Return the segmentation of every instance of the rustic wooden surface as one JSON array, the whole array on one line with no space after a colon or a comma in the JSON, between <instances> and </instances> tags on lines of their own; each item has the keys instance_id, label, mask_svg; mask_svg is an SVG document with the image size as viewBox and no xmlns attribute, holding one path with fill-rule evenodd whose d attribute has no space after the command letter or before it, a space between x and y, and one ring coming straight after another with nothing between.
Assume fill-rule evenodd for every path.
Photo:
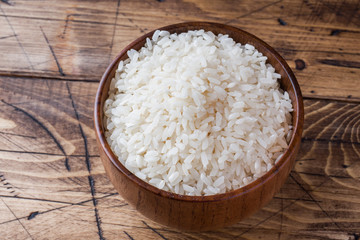
<instances>
[{"instance_id":1,"label":"rustic wooden surface","mask_svg":"<svg viewBox=\"0 0 360 240\"><path fill-rule=\"evenodd\" d=\"M289 0L267 1L262 0L226 1L182 0L110 1L0 0L0 211L0 239L284 239L360 239L360 28L360 2L356 0L333 1L325 0ZM141 216L116 193L106 176L98 155L92 121L94 96L100 77L109 63L124 46L147 31L166 25L191 20L215 21L239 27L263 39L283 55L296 74L305 98L305 126L302 145L294 169L283 188L268 205L251 217L233 226L211 232L195 233L183 233L157 224Z\"/></svg>"}]
</instances>

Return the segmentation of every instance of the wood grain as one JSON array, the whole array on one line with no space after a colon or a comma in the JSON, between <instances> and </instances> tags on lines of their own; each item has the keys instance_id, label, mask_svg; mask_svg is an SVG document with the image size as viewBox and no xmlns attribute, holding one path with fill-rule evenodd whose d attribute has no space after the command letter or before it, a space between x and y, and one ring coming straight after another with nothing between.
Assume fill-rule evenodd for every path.
<instances>
[{"instance_id":1,"label":"wood grain","mask_svg":"<svg viewBox=\"0 0 360 240\"><path fill-rule=\"evenodd\" d=\"M254 2L250 0L242 1L212 1L210 5L207 0L159 1L152 0L140 1L87 1L75 2L70 0L62 1L50 0L46 1L15 1L12 5L0 4L0 22L1 26L0 41L0 75L36 76L77 80L98 81L110 61L130 42L144 33L165 25L187 21L212 21L230 24L241 28L263 39L283 55L297 75L305 97L332 99L343 99L360 102L360 87L357 83L360 72L360 54L359 33L360 17L358 1L322 1L308 0L300 1L280 0L271 2L262 0ZM296 68L295 60L303 61L304 67ZM279 19L286 25L280 24Z\"/></svg>"},{"instance_id":2,"label":"wood grain","mask_svg":"<svg viewBox=\"0 0 360 240\"><path fill-rule=\"evenodd\" d=\"M0 239L246 239L309 239L360 239L360 175L360 93L359 76L360 48L359 39L360 27L359 0L327 1L306 0L242 1L169 0L121 1L102 0L71 1L0 0L0 230ZM268 205L251 217L230 227L213 232L194 233L180 232L159 225L143 217L123 200L115 191L106 176L98 155L92 121L93 102L98 82L107 65L123 47L145 32L169 24L192 20L213 21L237 26L263 39L281 53L295 73L305 97L305 125L301 148L293 171L282 189ZM95 218L95 204L99 218ZM92 175L93 189L89 179ZM279 24L281 19L286 25Z\"/></svg>"},{"instance_id":3,"label":"wood grain","mask_svg":"<svg viewBox=\"0 0 360 240\"><path fill-rule=\"evenodd\" d=\"M129 238L126 233L136 239L162 239L161 235L168 239L226 239L241 238L252 239L265 233L269 239L310 238L355 239L354 234L359 234L360 224L359 212L360 206L360 170L360 146L359 142L360 108L359 104L326 100L305 100L305 126L302 145L293 171L282 189L268 205L251 217L235 225L215 232L195 233L182 233L159 225L142 216L122 199L113 189L105 174L97 153L94 133L92 129L92 102L98 83L58 81L54 81L35 78L11 78L1 77L1 121L0 198L0 211L6 214L1 214L0 233L8 240L22 235L27 236L31 235L33 239L66 239L70 238L77 239L84 235L94 239L99 238L88 177L91 174L95 182L95 195L102 234L105 239ZM83 138L79 129L80 122L87 140L88 152L91 164L91 173L86 170L86 156ZM64 155L44 127L48 129L64 150ZM79 116L78 122L69 95L68 86ZM70 172L65 168L65 154L69 158ZM40 212L32 220L26 220L32 212ZM26 113L36 117L40 124L33 120ZM5 120L14 122L4 124Z\"/></svg>"}]
</instances>

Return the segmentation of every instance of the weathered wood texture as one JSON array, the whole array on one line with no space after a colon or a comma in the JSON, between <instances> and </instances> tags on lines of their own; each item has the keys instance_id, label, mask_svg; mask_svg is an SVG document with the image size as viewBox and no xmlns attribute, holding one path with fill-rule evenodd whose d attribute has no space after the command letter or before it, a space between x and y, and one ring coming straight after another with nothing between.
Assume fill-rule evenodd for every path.
<instances>
[{"instance_id":1,"label":"weathered wood texture","mask_svg":"<svg viewBox=\"0 0 360 240\"><path fill-rule=\"evenodd\" d=\"M39 76L51 78L84 79L97 82L106 67L122 48L145 32L168 24L196 20L226 23L239 27L262 38L282 54L295 71L305 96L310 97L346 99L360 101L360 88L358 82L360 71L360 29L359 0L331 1L303 0L294 1L290 0L266 1L262 0L230 1L209 1L205 0L169 1L144 0L138 1L116 1L112 0L92 1L51 0L47 1L9 0L0 4L0 74L5 75Z\"/></svg>"},{"instance_id":2,"label":"weathered wood texture","mask_svg":"<svg viewBox=\"0 0 360 240\"><path fill-rule=\"evenodd\" d=\"M0 0L0 235L0 239L258 239L322 239L359 239L360 233L360 67L360 27L359 1L317 1L313 0L293 1L194 1L155 1L70 1ZM164 25L191 20L204 20L231 24L256 35L266 41L282 54L294 70L305 96L305 126L302 145L294 169L278 195L263 209L251 217L233 226L213 232L197 233L182 233L159 225L143 217L117 194L106 176L98 155L92 121L93 100L99 79L107 65L124 46L147 31Z\"/></svg>"},{"instance_id":3,"label":"weathered wood texture","mask_svg":"<svg viewBox=\"0 0 360 240\"><path fill-rule=\"evenodd\" d=\"M345 239L360 231L360 143L359 139L360 119L360 108L359 104L324 100L305 100L306 119L302 146L294 170L279 194L262 210L250 218L234 226L210 233L180 233L158 225L142 217L117 194L105 175L97 152L92 124L92 103L98 83L59 81L31 78L15 78L1 77L1 100L0 167L1 171L0 200L1 217L0 228L1 235L13 240L21 234L37 239L49 238L78 239L82 236L87 236L92 239L98 238L99 228L106 239L127 238L126 233L136 239L162 239L151 227L168 239L230 239L234 237L253 238L266 234L270 239L302 237ZM33 219L27 220L32 212L39 212ZM98 229L94 211L96 207L99 221ZM89 183L89 175L95 183L92 188ZM92 166L87 170L88 162ZM95 207L93 199L97 199ZM67 158L69 171L66 165Z\"/></svg>"}]
</instances>

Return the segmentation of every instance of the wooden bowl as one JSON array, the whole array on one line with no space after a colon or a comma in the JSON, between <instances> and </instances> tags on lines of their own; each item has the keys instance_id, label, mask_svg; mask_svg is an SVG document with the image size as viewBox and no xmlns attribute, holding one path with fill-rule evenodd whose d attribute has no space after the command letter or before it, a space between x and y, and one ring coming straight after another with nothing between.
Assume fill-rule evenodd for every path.
<instances>
[{"instance_id":1,"label":"wooden bowl","mask_svg":"<svg viewBox=\"0 0 360 240\"><path fill-rule=\"evenodd\" d=\"M217 23L199 22L187 22L164 27L159 29L168 31L172 33L179 33L194 30L202 29L218 34L227 34L237 42L244 44L249 43L268 57L268 61L282 77L280 81L281 87L289 93L294 108L292 122L294 129L289 147L275 166L263 176L255 181L239 189L222 194L207 196L190 196L180 195L161 190L141 180L122 165L109 146L104 135L103 108L104 102L108 97L109 84L114 75L120 60L128 59L127 53L128 49L140 49L144 44L147 37L151 38L154 31L148 33L140 37L123 49L107 69L100 82L96 97L94 113L94 118L97 140L102 161L108 176L116 189L127 202L131 204L143 215L161 224L183 230L197 231L202 230L212 230L233 224L252 214L266 204L282 186L289 174L293 166L300 145L303 126L303 102L301 92L295 76L286 62L273 48L258 38L244 31L234 27Z\"/></svg>"}]
</instances>

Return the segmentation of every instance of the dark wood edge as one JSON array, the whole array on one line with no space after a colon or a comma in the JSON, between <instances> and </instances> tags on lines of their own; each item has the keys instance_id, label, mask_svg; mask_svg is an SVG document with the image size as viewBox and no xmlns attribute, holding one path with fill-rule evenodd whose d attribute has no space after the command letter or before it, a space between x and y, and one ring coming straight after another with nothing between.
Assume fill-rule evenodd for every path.
<instances>
[{"instance_id":1,"label":"dark wood edge","mask_svg":"<svg viewBox=\"0 0 360 240\"><path fill-rule=\"evenodd\" d=\"M200 202L209 202L220 201L233 198L239 196L262 186L264 182L266 182L273 178L276 174L290 159L289 157L292 152L288 149L295 149L297 145L300 145L304 119L304 111L302 95L299 85L294 74L284 59L273 48L263 41L255 36L247 32L235 27L218 23L206 22L185 22L183 23L175 24L156 29L140 37L131 43L121 51L108 67L101 79L96 95L94 113L94 122L96 135L107 156L118 170L127 176L133 181L143 188L155 194L181 201ZM266 47L282 66L288 75L292 84L294 90L297 103L297 111L295 124L289 147L285 152L282 157L274 167L260 178L241 188L221 194L206 196L189 196L177 194L161 190L145 182L137 177L122 165L111 149L104 135L103 123L103 119L100 118L103 106L101 104L101 97L103 93L102 89L112 70L116 66L123 55L134 46L148 37L151 37L156 30L163 30L170 31L174 29L189 27L189 24L194 30L202 28L196 27L200 24L203 25L215 25L221 28L241 32L243 34L248 36Z\"/></svg>"}]
</instances>

